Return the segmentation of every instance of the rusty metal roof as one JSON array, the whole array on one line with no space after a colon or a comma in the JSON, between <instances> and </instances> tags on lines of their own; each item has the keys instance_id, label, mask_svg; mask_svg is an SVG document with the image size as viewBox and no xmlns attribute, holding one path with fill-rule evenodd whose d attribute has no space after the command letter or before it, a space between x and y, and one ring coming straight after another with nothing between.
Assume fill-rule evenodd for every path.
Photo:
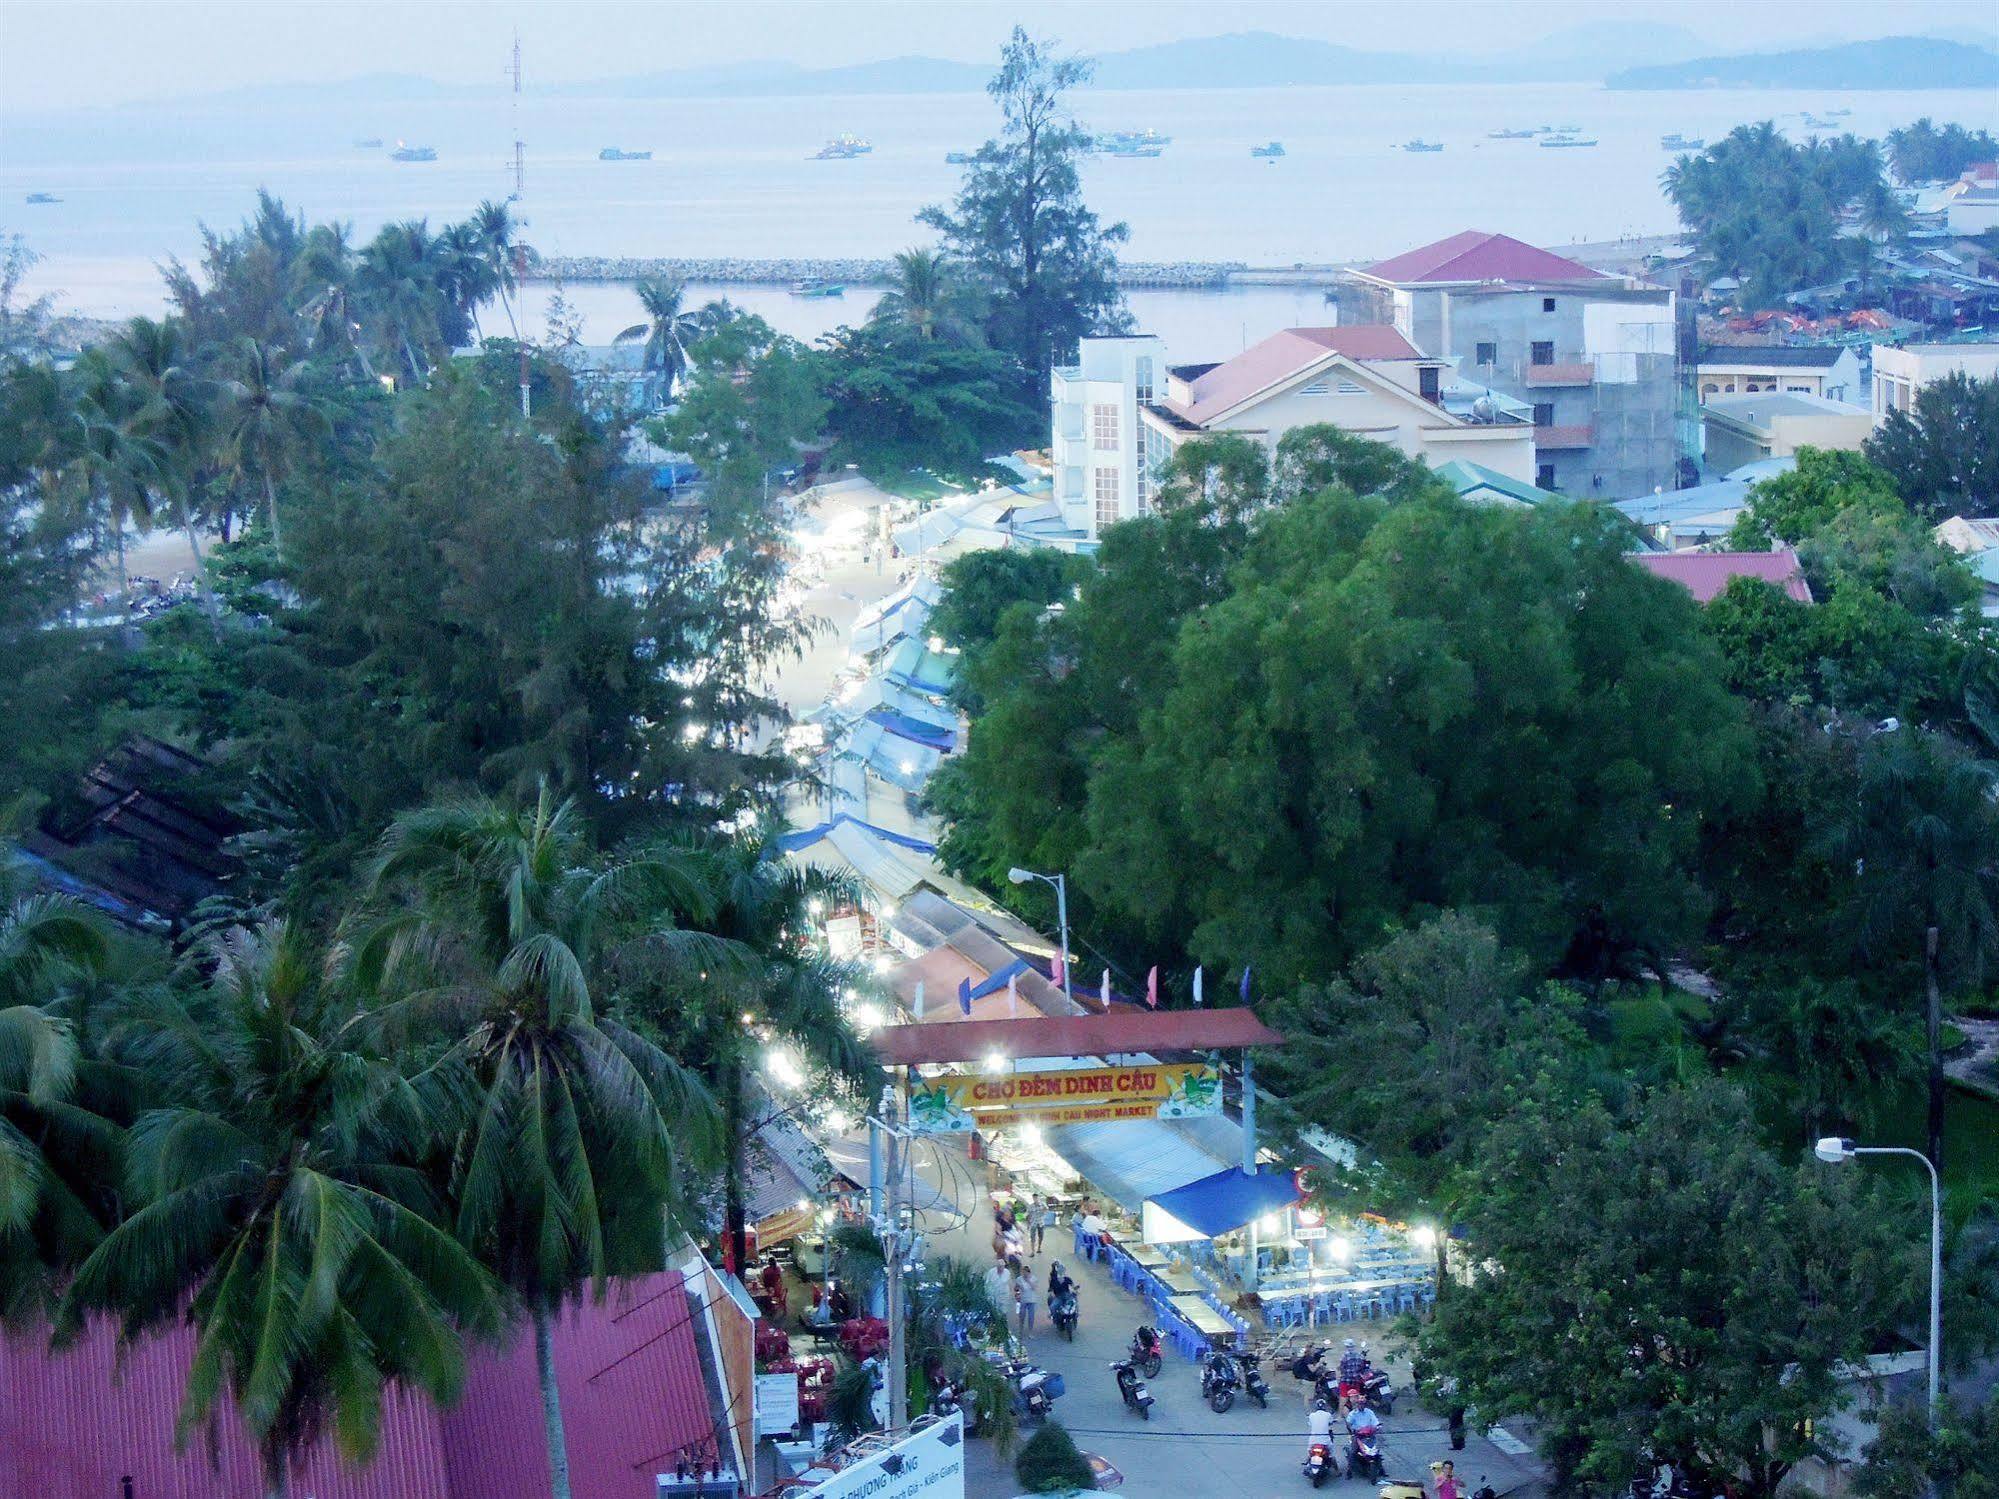
<instances>
[{"instance_id":1,"label":"rusty metal roof","mask_svg":"<svg viewBox=\"0 0 1999 1499\"><path fill-rule=\"evenodd\" d=\"M972 1019L946 1025L908 1024L876 1030L868 1039L885 1065L976 1061L995 1054L1010 1058L1094 1057L1118 1054L1208 1050L1282 1044L1284 1038L1261 1021L1251 1009L1240 1007L1160 1011L1114 1010L1110 1013L1009 1019Z\"/></svg>"}]
</instances>

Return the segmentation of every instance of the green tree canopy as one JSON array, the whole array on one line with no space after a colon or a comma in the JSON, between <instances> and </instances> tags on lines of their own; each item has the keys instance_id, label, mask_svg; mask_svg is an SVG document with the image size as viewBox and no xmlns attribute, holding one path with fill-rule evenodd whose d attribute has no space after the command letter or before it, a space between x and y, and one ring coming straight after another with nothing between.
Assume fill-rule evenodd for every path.
<instances>
[{"instance_id":1,"label":"green tree canopy","mask_svg":"<svg viewBox=\"0 0 1999 1499\"><path fill-rule=\"evenodd\" d=\"M1959 370L1921 387L1910 411L1892 410L1865 446L1869 458L1887 472L1911 511L1920 519L1931 524L1953 515L1987 516L1999 507L1999 377L1976 381Z\"/></svg>"}]
</instances>

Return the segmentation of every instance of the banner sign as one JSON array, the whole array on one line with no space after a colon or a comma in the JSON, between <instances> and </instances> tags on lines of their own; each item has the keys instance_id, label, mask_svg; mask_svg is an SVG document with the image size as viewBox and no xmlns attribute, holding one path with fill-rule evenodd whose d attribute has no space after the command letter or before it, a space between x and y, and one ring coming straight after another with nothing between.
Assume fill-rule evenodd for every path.
<instances>
[{"instance_id":1,"label":"banner sign","mask_svg":"<svg viewBox=\"0 0 1999 1499\"><path fill-rule=\"evenodd\" d=\"M962 1414L954 1414L828 1475L814 1487L798 1491L811 1499L965 1499L965 1457ZM814 1466L798 1476L808 1482L826 1473L825 1467Z\"/></svg>"},{"instance_id":2,"label":"banner sign","mask_svg":"<svg viewBox=\"0 0 1999 1499\"><path fill-rule=\"evenodd\" d=\"M799 1374L795 1372L755 1375L755 1411L757 1431L761 1437L797 1432L800 1422L800 1407Z\"/></svg>"},{"instance_id":3,"label":"banner sign","mask_svg":"<svg viewBox=\"0 0 1999 1499\"><path fill-rule=\"evenodd\" d=\"M1043 1125L1146 1118L1172 1119L1211 1116L1221 1113L1221 1078L1216 1066L1205 1063L1149 1063L1061 1070L949 1075L920 1080L913 1087L910 1100L911 1126L916 1133L956 1133L1003 1123L1009 1118L1028 1119Z\"/></svg>"}]
</instances>

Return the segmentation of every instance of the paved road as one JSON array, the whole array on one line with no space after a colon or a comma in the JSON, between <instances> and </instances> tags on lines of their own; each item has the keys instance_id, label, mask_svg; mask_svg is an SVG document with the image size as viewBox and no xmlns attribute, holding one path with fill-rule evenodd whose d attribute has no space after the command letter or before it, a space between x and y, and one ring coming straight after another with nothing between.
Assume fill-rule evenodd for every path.
<instances>
[{"instance_id":1,"label":"paved road","mask_svg":"<svg viewBox=\"0 0 1999 1499\"><path fill-rule=\"evenodd\" d=\"M1062 1373L1068 1388L1055 1413L1084 1450L1103 1454L1124 1473L1126 1499L1256 1499L1308 1490L1299 1469L1305 1449L1306 1387L1276 1370L1267 1411L1241 1400L1226 1415L1215 1415L1200 1398L1198 1372L1190 1362L1170 1352L1152 1391L1157 1401L1147 1422L1124 1410L1108 1365L1122 1354L1145 1312L1144 1302L1118 1289L1100 1267L1076 1264L1064 1229L1034 1262L1036 1279L1044 1283L1050 1260L1060 1257L1081 1282L1079 1328L1072 1344L1044 1322L1026 1341L1027 1353L1039 1363ZM1451 1454L1441 1417L1413 1404L1400 1404L1384 1424L1384 1445L1392 1477L1427 1474L1430 1461L1455 1456L1461 1475L1476 1482L1484 1475L1501 1494L1520 1499L1538 1493L1539 1466L1529 1457L1510 1456L1489 1440L1474 1434L1465 1453ZM990 1214L980 1196L984 1169L940 1154L920 1159L918 1200L947 1211L956 1224L935 1213L929 1226L932 1249L982 1263L989 1252ZM968 1463L967 1499L1009 1499L1020 1491L1009 1462L1002 1463L987 1442L974 1441ZM1322 1493L1361 1495L1359 1484L1329 1480ZM1406 1380L1407 1366L1391 1361L1392 1371Z\"/></svg>"}]
</instances>

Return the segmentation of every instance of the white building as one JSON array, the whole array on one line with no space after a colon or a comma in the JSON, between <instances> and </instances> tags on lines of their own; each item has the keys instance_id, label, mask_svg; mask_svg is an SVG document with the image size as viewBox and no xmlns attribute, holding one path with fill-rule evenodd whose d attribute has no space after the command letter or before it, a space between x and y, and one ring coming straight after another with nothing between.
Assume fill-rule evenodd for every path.
<instances>
[{"instance_id":1,"label":"white building","mask_svg":"<svg viewBox=\"0 0 1999 1499\"><path fill-rule=\"evenodd\" d=\"M1855 348L1831 346L1747 346L1713 345L1700 349L1695 383L1701 405L1718 396L1775 392L1810 395L1847 403L1863 403L1866 399L1862 361Z\"/></svg>"},{"instance_id":2,"label":"white building","mask_svg":"<svg viewBox=\"0 0 1999 1499\"><path fill-rule=\"evenodd\" d=\"M1095 538L1106 525L1150 510L1159 475L1179 447L1195 437L1234 432L1271 446L1297 426L1323 424L1390 445L1435 467L1460 459L1531 484L1535 474L1532 415L1523 403L1457 379L1453 361L1429 358L1391 326L1362 326L1285 329L1222 363L1167 367L1163 343L1154 336L1083 340L1077 365L1053 372L1055 491L1069 525Z\"/></svg>"},{"instance_id":3,"label":"white building","mask_svg":"<svg viewBox=\"0 0 1999 1499\"><path fill-rule=\"evenodd\" d=\"M1909 411L1921 388L1952 373L1961 371L1977 381L1999 377L1999 342L1973 343L1881 345L1873 346L1873 413L1878 423L1892 410Z\"/></svg>"}]
</instances>

